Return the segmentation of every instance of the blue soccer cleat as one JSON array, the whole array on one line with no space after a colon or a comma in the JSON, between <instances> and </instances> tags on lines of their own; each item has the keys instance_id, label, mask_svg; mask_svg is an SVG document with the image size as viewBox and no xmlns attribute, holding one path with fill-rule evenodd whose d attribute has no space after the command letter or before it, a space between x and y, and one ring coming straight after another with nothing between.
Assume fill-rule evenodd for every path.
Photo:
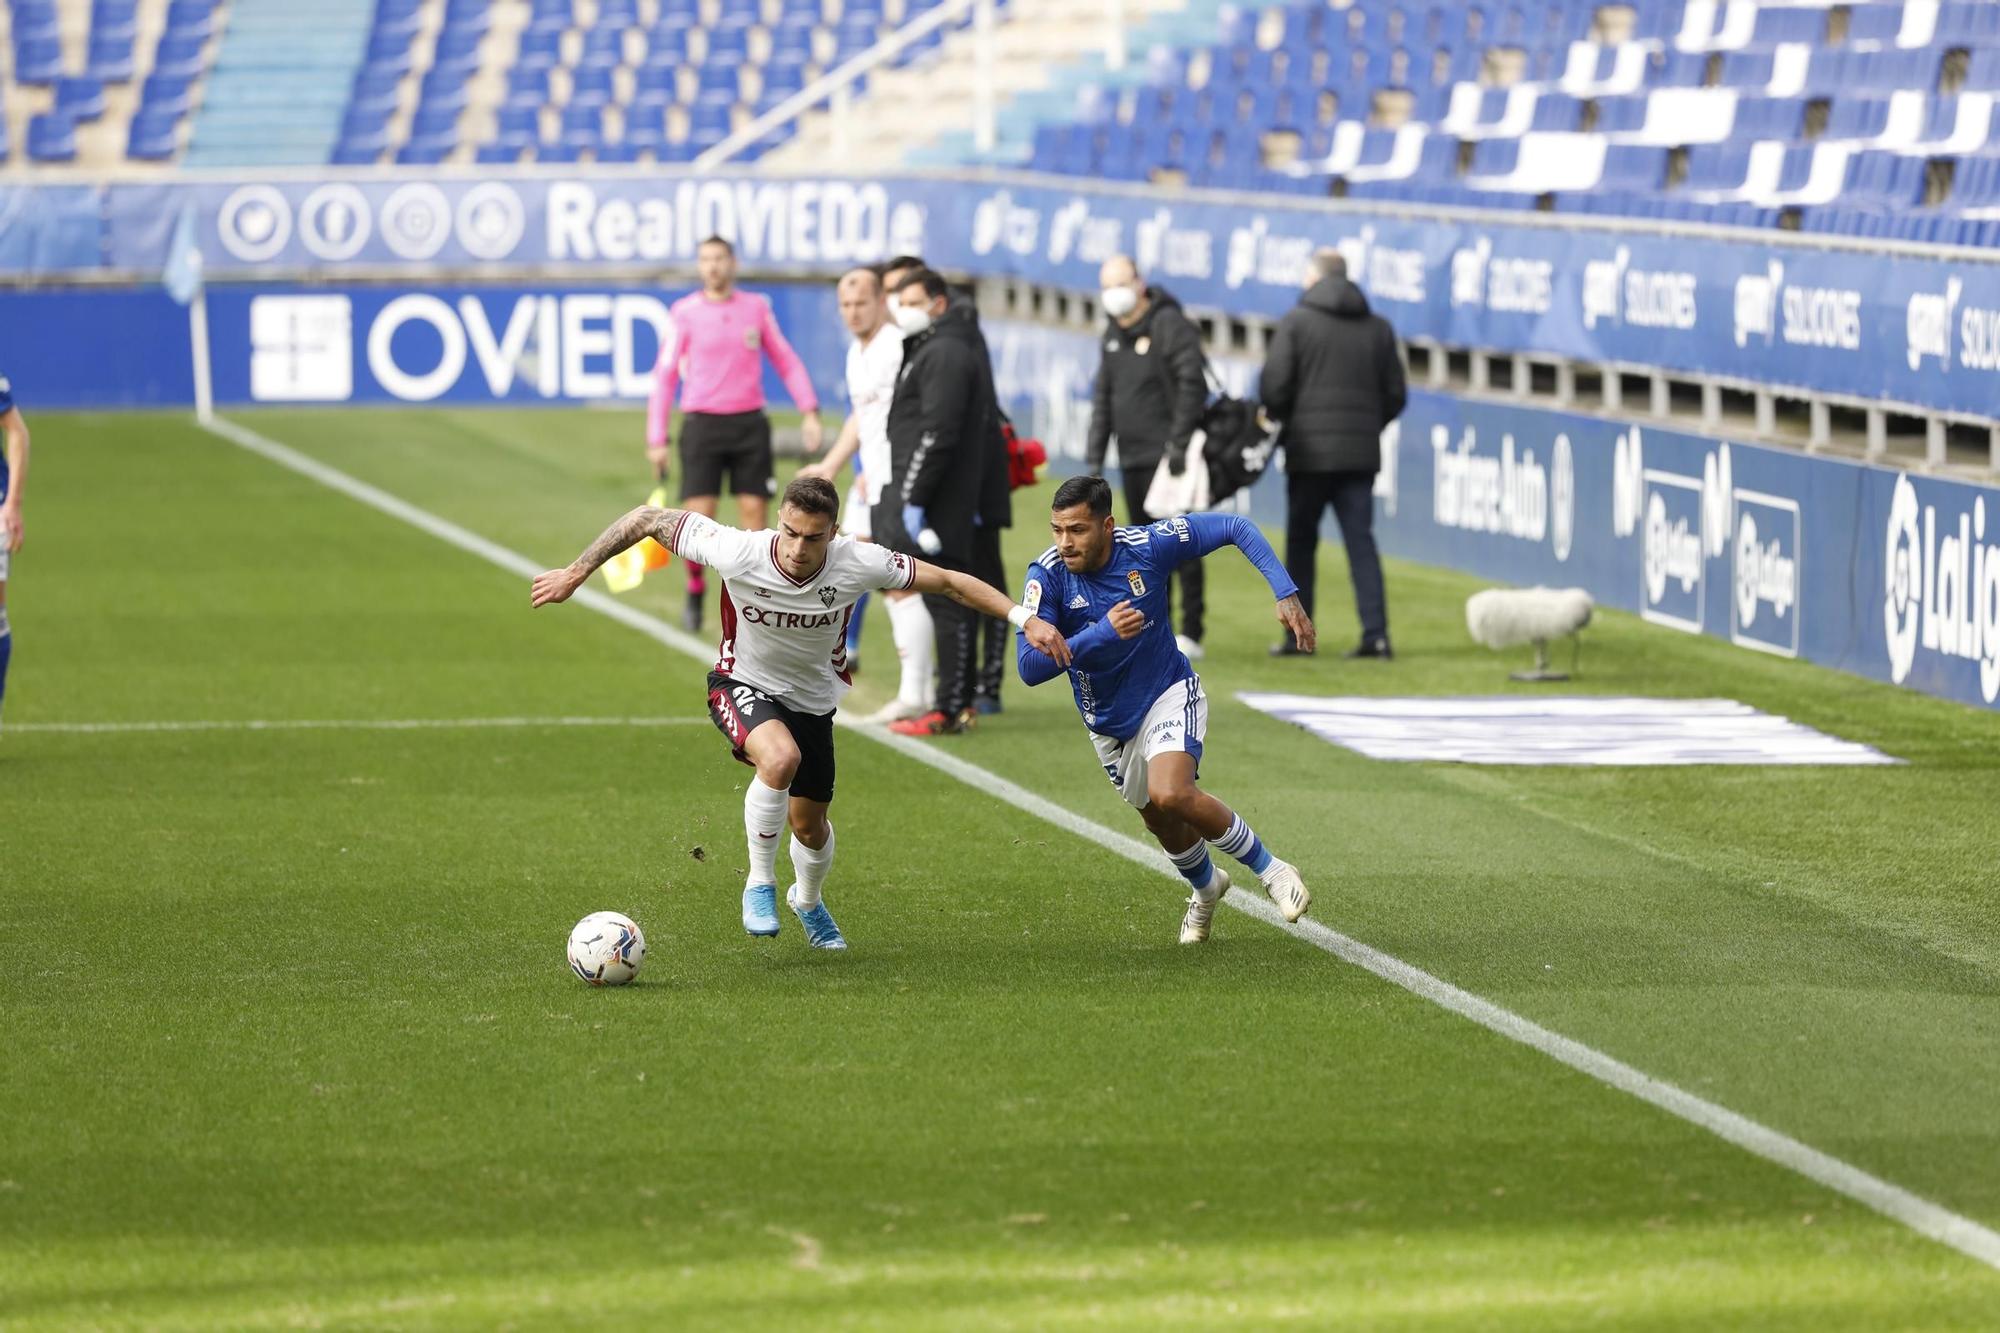
<instances>
[{"instance_id":1,"label":"blue soccer cleat","mask_svg":"<svg viewBox=\"0 0 2000 1333\"><path fill-rule=\"evenodd\" d=\"M743 892L742 911L744 929L749 935L761 937L774 937L779 934L780 924L776 909L775 885L770 884L747 886Z\"/></svg>"},{"instance_id":2,"label":"blue soccer cleat","mask_svg":"<svg viewBox=\"0 0 2000 1333\"><path fill-rule=\"evenodd\" d=\"M802 909L788 891L787 902L798 917L806 933L810 946L816 949L846 950L847 943L823 901L809 909Z\"/></svg>"}]
</instances>

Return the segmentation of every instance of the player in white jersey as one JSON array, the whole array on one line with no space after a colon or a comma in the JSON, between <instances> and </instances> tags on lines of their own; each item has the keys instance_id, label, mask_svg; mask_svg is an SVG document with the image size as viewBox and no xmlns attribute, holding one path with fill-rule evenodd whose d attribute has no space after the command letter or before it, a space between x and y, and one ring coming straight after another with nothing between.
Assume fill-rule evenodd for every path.
<instances>
[{"instance_id":1,"label":"player in white jersey","mask_svg":"<svg viewBox=\"0 0 2000 1333\"><path fill-rule=\"evenodd\" d=\"M861 267L842 276L837 291L841 317L854 338L847 351L846 378L851 411L826 459L801 470L834 481L849 457L857 458L859 470L847 500L845 530L864 540L872 540L868 514L890 484L890 449L887 430L888 411L902 363L903 334L890 318L880 273L874 267ZM924 600L913 592L885 592L900 668L898 695L865 720L886 723L923 715L931 703L936 631ZM859 636L859 607L849 631L850 656Z\"/></svg>"},{"instance_id":2,"label":"player in white jersey","mask_svg":"<svg viewBox=\"0 0 2000 1333\"><path fill-rule=\"evenodd\" d=\"M641 506L614 523L571 565L535 577L531 599L534 607L565 600L606 560L646 537L715 570L723 581L720 659L708 677L710 714L740 760L756 769L743 803L750 868L743 896L743 924L754 937L778 935L775 872L778 835L789 821L795 882L786 895L813 948L845 949L845 941L822 899L822 888L834 856L834 831L827 817L834 786L833 714L847 687L844 629L854 603L865 591L896 590L942 595L1018 627L1033 647L1067 667L1068 646L1050 624L978 579L837 533L838 494L823 477L798 477L783 492L776 531L743 532L689 511Z\"/></svg>"}]
</instances>

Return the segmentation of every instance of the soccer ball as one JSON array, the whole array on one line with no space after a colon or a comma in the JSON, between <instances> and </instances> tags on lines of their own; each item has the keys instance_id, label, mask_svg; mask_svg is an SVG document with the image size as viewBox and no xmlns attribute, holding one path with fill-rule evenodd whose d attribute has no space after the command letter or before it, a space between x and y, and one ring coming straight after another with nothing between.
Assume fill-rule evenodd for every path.
<instances>
[{"instance_id":1,"label":"soccer ball","mask_svg":"<svg viewBox=\"0 0 2000 1333\"><path fill-rule=\"evenodd\" d=\"M610 911L600 911L586 916L573 928L568 940L567 955L570 966L581 979L593 986L623 985L631 981L646 958L646 945L640 927L626 915Z\"/></svg>"}]
</instances>

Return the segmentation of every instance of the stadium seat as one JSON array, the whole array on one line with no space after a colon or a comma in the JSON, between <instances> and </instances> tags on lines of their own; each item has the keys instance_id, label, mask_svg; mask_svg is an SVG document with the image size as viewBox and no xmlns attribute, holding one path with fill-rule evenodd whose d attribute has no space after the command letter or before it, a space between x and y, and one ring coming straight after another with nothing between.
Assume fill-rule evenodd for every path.
<instances>
[{"instance_id":1,"label":"stadium seat","mask_svg":"<svg viewBox=\"0 0 2000 1333\"><path fill-rule=\"evenodd\" d=\"M127 158L144 161L170 161L178 151L178 130L182 111L170 109L155 109L143 104L130 123L127 141Z\"/></svg>"},{"instance_id":2,"label":"stadium seat","mask_svg":"<svg viewBox=\"0 0 2000 1333\"><path fill-rule=\"evenodd\" d=\"M63 59L60 39L53 36L23 36L17 32L15 40L15 58L14 77L16 82L29 85L51 85L63 73Z\"/></svg>"},{"instance_id":3,"label":"stadium seat","mask_svg":"<svg viewBox=\"0 0 2000 1333\"><path fill-rule=\"evenodd\" d=\"M572 71L572 85L567 106L572 107L600 108L611 103L615 95L614 70L606 66L580 66Z\"/></svg>"},{"instance_id":4,"label":"stadium seat","mask_svg":"<svg viewBox=\"0 0 2000 1333\"><path fill-rule=\"evenodd\" d=\"M28 124L27 154L35 162L56 163L74 161L77 149L74 125L68 117L58 112L35 115Z\"/></svg>"},{"instance_id":5,"label":"stadium seat","mask_svg":"<svg viewBox=\"0 0 2000 1333\"><path fill-rule=\"evenodd\" d=\"M74 123L94 120L103 115L106 105L104 85L101 80L87 76L64 76L56 81L54 111Z\"/></svg>"},{"instance_id":6,"label":"stadium seat","mask_svg":"<svg viewBox=\"0 0 2000 1333\"><path fill-rule=\"evenodd\" d=\"M157 47L152 72L156 74L197 78L204 72L206 38L163 35Z\"/></svg>"}]
</instances>

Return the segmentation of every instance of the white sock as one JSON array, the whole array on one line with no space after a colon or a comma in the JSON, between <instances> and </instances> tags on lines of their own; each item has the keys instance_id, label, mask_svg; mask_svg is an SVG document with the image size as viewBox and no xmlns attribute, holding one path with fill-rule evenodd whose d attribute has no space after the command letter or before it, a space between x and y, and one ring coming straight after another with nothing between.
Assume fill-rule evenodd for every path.
<instances>
[{"instance_id":1,"label":"white sock","mask_svg":"<svg viewBox=\"0 0 2000 1333\"><path fill-rule=\"evenodd\" d=\"M901 663L901 676L898 694L899 701L909 706L927 708L932 698L935 649L935 636L932 616L921 595L889 601L889 613L893 637Z\"/></svg>"},{"instance_id":2,"label":"white sock","mask_svg":"<svg viewBox=\"0 0 2000 1333\"><path fill-rule=\"evenodd\" d=\"M746 887L775 883L775 870L779 836L785 826L789 796L786 791L766 786L760 776L753 776L745 792L744 817L749 863Z\"/></svg>"},{"instance_id":3,"label":"white sock","mask_svg":"<svg viewBox=\"0 0 2000 1333\"><path fill-rule=\"evenodd\" d=\"M796 876L796 882L788 897L793 904L804 911L820 904L822 887L833 862L835 851L835 837L830 820L827 825L827 840L819 850L810 849L794 835L790 843L790 853Z\"/></svg>"}]
</instances>

